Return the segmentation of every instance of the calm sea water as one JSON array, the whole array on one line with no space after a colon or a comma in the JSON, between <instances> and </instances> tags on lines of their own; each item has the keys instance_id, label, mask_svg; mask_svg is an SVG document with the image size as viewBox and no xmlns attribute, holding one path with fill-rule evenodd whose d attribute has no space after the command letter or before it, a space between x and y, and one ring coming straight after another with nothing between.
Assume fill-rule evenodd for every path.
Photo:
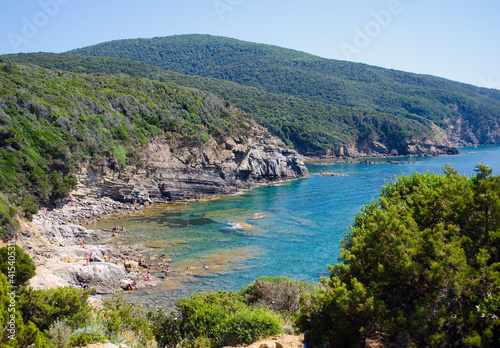
<instances>
[{"instance_id":1,"label":"calm sea water","mask_svg":"<svg viewBox=\"0 0 500 348\"><path fill-rule=\"evenodd\" d=\"M122 243L143 243L155 248L154 254L171 257L172 279L155 287L146 287L131 295L147 305L163 305L167 301L201 291L238 290L260 276L284 276L308 282L318 282L321 276L328 276L328 265L337 262L340 250L340 241L362 206L376 198L381 187L397 175L428 171L440 174L447 162L462 174L471 175L476 165L481 161L493 168L495 174L500 174L500 146L461 149L461 154L455 156L411 158L399 158L404 164L389 164L384 160L377 160L377 164L345 163L307 165L311 173L331 172L347 174L346 176L330 177L312 176L308 179L299 180L275 186L257 188L242 195L222 198L214 201L159 207L147 211L142 215L100 223L98 227L111 228L116 223L126 226L130 233L125 237L119 237Z\"/></svg>"}]
</instances>

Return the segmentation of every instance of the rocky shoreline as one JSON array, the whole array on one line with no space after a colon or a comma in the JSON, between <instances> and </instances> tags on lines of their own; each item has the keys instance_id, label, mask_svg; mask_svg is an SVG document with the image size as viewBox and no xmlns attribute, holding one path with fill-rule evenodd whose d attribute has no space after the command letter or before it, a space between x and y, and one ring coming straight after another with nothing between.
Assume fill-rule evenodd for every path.
<instances>
[{"instance_id":1,"label":"rocky shoreline","mask_svg":"<svg viewBox=\"0 0 500 348\"><path fill-rule=\"evenodd\" d=\"M30 285L35 289L47 289L66 286L95 288L97 294L110 294L130 283L141 278L143 273L148 272L151 266L145 259L144 255L150 249L141 245L118 245L111 242L112 232L103 230L91 230L71 222L79 217L71 217L71 211L77 216L86 216L88 209L79 209L74 202L73 208L61 207L48 212L43 211L34 216L33 221L29 223L22 223L21 229L16 239L16 243L26 251L32 258L37 268L35 276L30 280ZM98 202L94 208L105 206L109 210L117 204ZM87 202L86 207L92 206ZM107 215L101 214L100 218Z\"/></svg>"},{"instance_id":2,"label":"rocky shoreline","mask_svg":"<svg viewBox=\"0 0 500 348\"><path fill-rule=\"evenodd\" d=\"M146 254L152 250L140 245L131 246L117 245L111 231L91 229L99 220L137 213L152 204L195 201L230 195L259 186L302 178L309 176L307 169L294 150L285 149L281 141L250 120L248 136L235 136L209 140L202 146L193 147L179 139L152 139L148 147L141 155L141 165L121 166L112 152L99 162L83 163L75 174L77 179L77 189L70 193L70 197L55 206L42 209L35 215L30 223L22 222L16 241L34 260L37 270L30 283L35 289L45 289L64 286L95 288L98 294L112 293L135 280L141 282L144 274L163 271L169 259L167 255L162 255L159 260L146 259ZM89 255L96 261L89 264Z\"/></svg>"},{"instance_id":3,"label":"rocky shoreline","mask_svg":"<svg viewBox=\"0 0 500 348\"><path fill-rule=\"evenodd\" d=\"M216 141L212 139L201 147L189 147L178 139L156 139L150 143L147 150L142 155L143 165L123 168L112 154L98 163L86 163L81 166L76 174L79 183L68 199L54 207L40 210L30 223L22 222L17 242L33 259L38 270L30 284L36 289L45 289L62 286L93 287L100 294L108 294L124 288L134 280L143 281L143 274L149 272L160 272L170 260L167 255L160 256L160 260L147 259L145 255L152 250L142 245L118 245L111 231L90 229L96 222L103 219L138 213L151 204L195 201L233 194L259 186L308 177L309 173L302 160L293 150L285 149L282 142L254 123L250 123L251 131L247 137L226 137ZM352 159L323 156L320 160L360 162ZM323 173L322 176L335 176L343 174ZM95 262L89 264L88 258L91 253ZM376 163L366 160L367 164ZM341 153L345 157L350 153Z\"/></svg>"},{"instance_id":4,"label":"rocky shoreline","mask_svg":"<svg viewBox=\"0 0 500 348\"><path fill-rule=\"evenodd\" d=\"M151 203L124 203L105 197L99 199L83 198L77 193L51 209L41 209L33 218L31 222L21 222L21 228L16 238L16 243L28 253L37 267L36 274L29 282L34 289L47 289L59 287L87 287L96 289L95 295L112 294L126 289L134 280L138 282L139 287L155 285L160 279L144 281L144 275L148 273L164 274L166 266L171 260L167 255L151 256L153 249L143 245L122 245L118 242L125 232L117 231L115 239L111 230L95 230L91 228L98 221L142 212ZM192 276L192 270L176 270L173 278L176 283L176 277L182 278ZM87 257L91 252L95 261L89 264ZM100 298L93 296L93 300Z\"/></svg>"}]
</instances>

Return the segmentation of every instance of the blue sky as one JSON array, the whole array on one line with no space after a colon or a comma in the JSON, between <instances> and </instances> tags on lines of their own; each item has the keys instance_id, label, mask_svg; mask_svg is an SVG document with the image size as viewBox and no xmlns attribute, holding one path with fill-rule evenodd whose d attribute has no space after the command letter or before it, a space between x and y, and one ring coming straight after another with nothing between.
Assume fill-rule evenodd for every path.
<instances>
[{"instance_id":1,"label":"blue sky","mask_svg":"<svg viewBox=\"0 0 500 348\"><path fill-rule=\"evenodd\" d=\"M179 34L199 33L225 36L254 42L265 43L291 48L328 58L355 61L388 68L433 75L481 86L500 89L500 1L496 0L350 0L277 1L273 0L100 0L3 0L0 6L0 54L22 52L60 52L116 39L164 36Z\"/></svg>"}]
</instances>

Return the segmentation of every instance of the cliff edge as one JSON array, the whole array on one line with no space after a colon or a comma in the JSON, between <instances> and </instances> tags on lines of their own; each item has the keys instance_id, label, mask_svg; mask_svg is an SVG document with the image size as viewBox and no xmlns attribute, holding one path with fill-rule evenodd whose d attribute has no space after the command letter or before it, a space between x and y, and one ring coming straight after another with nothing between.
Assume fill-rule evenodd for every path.
<instances>
[{"instance_id":1,"label":"cliff edge","mask_svg":"<svg viewBox=\"0 0 500 348\"><path fill-rule=\"evenodd\" d=\"M239 191L270 183L309 177L309 173L303 162L294 150L286 149L282 141L271 135L268 131L251 120L247 120L249 130L246 135L222 136L217 139L211 136L203 145L194 145L175 135L169 138L163 137L152 139L145 150L140 153L140 165L124 167L119 165L112 154L97 163L83 165L76 174L78 181L78 189L71 194L79 198L89 198L98 199L102 197L108 197L124 203L157 203L196 200L217 196L233 194Z\"/></svg>"}]
</instances>

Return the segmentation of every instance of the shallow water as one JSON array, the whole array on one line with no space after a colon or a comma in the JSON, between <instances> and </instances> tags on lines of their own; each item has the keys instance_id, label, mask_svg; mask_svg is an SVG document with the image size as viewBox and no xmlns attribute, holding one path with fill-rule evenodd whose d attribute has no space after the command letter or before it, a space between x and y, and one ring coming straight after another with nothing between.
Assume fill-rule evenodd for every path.
<instances>
[{"instance_id":1,"label":"shallow water","mask_svg":"<svg viewBox=\"0 0 500 348\"><path fill-rule=\"evenodd\" d=\"M441 173L447 162L462 174L471 175L477 163L482 162L493 168L495 174L500 174L500 146L483 147L461 149L461 154L456 156L403 158L397 159L407 164L388 164L386 160L377 160L378 164L344 163L331 164L325 163L307 165L311 173L330 172L347 174L347 176L316 176L279 185L258 188L240 195L199 203L157 206L146 210L143 214L99 223L97 227L110 229L117 223L126 227L129 234L116 238L117 242L130 243L144 243L154 248L153 254L165 254L173 260L170 264L172 275L170 280L157 282L157 286L143 286L139 291L126 295L149 306L168 305L177 298L201 291L238 290L260 276L287 276L294 279L310 282L318 282L321 276L328 276L328 264L334 264L339 257L341 236L347 233L361 207L377 197L377 192L396 175L427 171Z\"/></svg>"}]
</instances>

